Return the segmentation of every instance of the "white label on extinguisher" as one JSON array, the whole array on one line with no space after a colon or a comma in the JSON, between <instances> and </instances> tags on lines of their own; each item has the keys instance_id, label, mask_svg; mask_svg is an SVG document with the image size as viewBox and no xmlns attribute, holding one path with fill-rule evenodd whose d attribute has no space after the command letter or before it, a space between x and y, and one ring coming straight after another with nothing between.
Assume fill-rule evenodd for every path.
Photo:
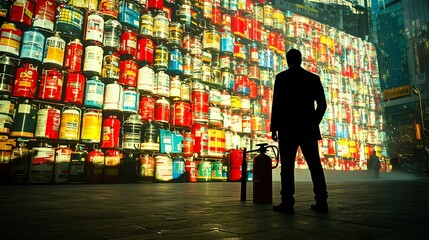
<instances>
[{"instance_id":1,"label":"white label on extinguisher","mask_svg":"<svg viewBox=\"0 0 429 240\"><path fill-rule=\"evenodd\" d=\"M111 166L109 167L119 166L120 162L120 157L118 156L106 156L105 159L105 166Z\"/></svg>"},{"instance_id":2,"label":"white label on extinguisher","mask_svg":"<svg viewBox=\"0 0 429 240\"><path fill-rule=\"evenodd\" d=\"M38 114L37 120L35 134L36 137L45 137L46 135L47 122L48 114L48 110L44 109L40 109L42 110L39 110L37 116Z\"/></svg>"},{"instance_id":3,"label":"white label on extinguisher","mask_svg":"<svg viewBox=\"0 0 429 240\"><path fill-rule=\"evenodd\" d=\"M31 105L27 104L19 104L18 110L18 114L19 113L29 114L31 110Z\"/></svg>"},{"instance_id":4,"label":"white label on extinguisher","mask_svg":"<svg viewBox=\"0 0 429 240\"><path fill-rule=\"evenodd\" d=\"M102 168L104 166L104 162L105 158L104 156L93 156L92 159L93 166L96 168Z\"/></svg>"}]
</instances>

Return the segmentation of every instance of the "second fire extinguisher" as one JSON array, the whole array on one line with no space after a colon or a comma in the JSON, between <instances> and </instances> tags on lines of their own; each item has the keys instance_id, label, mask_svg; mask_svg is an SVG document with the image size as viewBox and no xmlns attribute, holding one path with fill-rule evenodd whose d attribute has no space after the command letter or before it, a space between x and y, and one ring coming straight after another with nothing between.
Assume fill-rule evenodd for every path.
<instances>
[{"instance_id":1,"label":"second fire extinguisher","mask_svg":"<svg viewBox=\"0 0 429 240\"><path fill-rule=\"evenodd\" d=\"M279 151L277 147L273 145L269 145L266 143L256 144L259 148L248 152L256 152L260 153L253 159L253 202L255 203L268 204L272 203L272 170L278 166L279 158ZM276 160L276 164L273 168L272 158L265 153L271 148L275 155Z\"/></svg>"}]
</instances>

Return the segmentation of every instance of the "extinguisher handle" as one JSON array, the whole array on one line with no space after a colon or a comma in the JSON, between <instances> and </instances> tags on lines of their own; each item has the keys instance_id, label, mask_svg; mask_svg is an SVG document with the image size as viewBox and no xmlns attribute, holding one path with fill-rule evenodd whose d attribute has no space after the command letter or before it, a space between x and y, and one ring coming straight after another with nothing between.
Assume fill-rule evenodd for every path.
<instances>
[{"instance_id":1,"label":"extinguisher handle","mask_svg":"<svg viewBox=\"0 0 429 240\"><path fill-rule=\"evenodd\" d=\"M280 160L279 158L280 156L278 147L274 145L270 145L266 147L268 148L272 148L275 156L276 162L276 164L273 168L272 166L273 169L277 168L279 164L279 160Z\"/></svg>"}]
</instances>

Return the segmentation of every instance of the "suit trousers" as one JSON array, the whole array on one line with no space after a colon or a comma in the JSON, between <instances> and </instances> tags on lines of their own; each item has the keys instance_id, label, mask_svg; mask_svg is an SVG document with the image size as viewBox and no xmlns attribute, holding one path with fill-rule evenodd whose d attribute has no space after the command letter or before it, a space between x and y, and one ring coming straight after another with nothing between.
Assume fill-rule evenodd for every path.
<instances>
[{"instance_id":1,"label":"suit trousers","mask_svg":"<svg viewBox=\"0 0 429 240\"><path fill-rule=\"evenodd\" d=\"M279 144L281 167L281 195L282 203L293 206L295 202L294 196L295 192L295 179L294 175L296 152L297 154L298 147L300 147L310 171L313 184L313 190L316 203L321 204L327 204L327 200L328 196L324 172L320 160L317 140L307 140L287 139L283 139L280 135Z\"/></svg>"}]
</instances>

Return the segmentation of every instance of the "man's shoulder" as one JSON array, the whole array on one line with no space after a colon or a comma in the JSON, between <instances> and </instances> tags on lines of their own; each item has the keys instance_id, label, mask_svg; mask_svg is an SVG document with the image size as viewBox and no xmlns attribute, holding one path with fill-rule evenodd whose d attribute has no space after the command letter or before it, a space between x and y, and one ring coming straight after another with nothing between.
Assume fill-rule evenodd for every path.
<instances>
[{"instance_id":1,"label":"man's shoulder","mask_svg":"<svg viewBox=\"0 0 429 240\"><path fill-rule=\"evenodd\" d=\"M281 76L286 75L290 72L290 69L288 69L283 71L282 71L278 73L277 72L277 76Z\"/></svg>"},{"instance_id":2,"label":"man's shoulder","mask_svg":"<svg viewBox=\"0 0 429 240\"><path fill-rule=\"evenodd\" d=\"M320 79L319 75L316 74L307 70L305 70L310 77L314 79Z\"/></svg>"}]
</instances>

